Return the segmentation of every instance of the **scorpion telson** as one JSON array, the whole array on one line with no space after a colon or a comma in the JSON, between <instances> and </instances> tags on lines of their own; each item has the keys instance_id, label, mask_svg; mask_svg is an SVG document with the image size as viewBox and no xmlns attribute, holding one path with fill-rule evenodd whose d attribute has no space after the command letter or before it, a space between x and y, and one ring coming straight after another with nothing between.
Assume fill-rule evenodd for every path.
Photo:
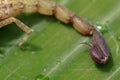
<instances>
[{"instance_id":1,"label":"scorpion telson","mask_svg":"<svg viewBox=\"0 0 120 80\"><path fill-rule=\"evenodd\" d=\"M0 0L0 28L5 27L5 26L14 22L19 28L27 33L27 34L19 44L19 47L22 47L22 45L28 38L33 31L33 30L19 20L15 18L15 17L21 13L28 13L37 12L41 14L52 16L53 15L59 20L62 22L67 23L71 23L75 29L76 30L82 34L85 35L91 35L92 39L92 45L90 51L91 56L93 60L97 63L101 64L105 64L107 60L109 57L109 53L104 39L96 29L95 27L94 27L85 20L69 10L63 6L56 3L56 2L49 0Z\"/></svg>"},{"instance_id":2,"label":"scorpion telson","mask_svg":"<svg viewBox=\"0 0 120 80\"><path fill-rule=\"evenodd\" d=\"M92 44L89 46L91 47L90 50L90 54L92 58L96 63L101 64L105 64L109 57L110 56L108 48L106 43L104 39L100 33L96 30L94 30L92 38Z\"/></svg>"}]
</instances>

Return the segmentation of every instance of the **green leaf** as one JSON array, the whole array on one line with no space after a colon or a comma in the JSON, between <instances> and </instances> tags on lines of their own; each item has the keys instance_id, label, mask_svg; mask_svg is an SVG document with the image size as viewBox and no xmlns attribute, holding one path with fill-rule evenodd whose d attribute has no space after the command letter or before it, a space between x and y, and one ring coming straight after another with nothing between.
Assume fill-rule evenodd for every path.
<instances>
[{"instance_id":1,"label":"green leaf","mask_svg":"<svg viewBox=\"0 0 120 80\"><path fill-rule=\"evenodd\" d=\"M111 56L107 64L103 65L98 65L93 62L89 54L89 47L84 45L79 44L82 42L89 42L91 41L89 37L88 36L84 36L79 33L70 25L65 24L58 21L55 17L42 15L37 13L26 15L27 14L22 14L17 17L19 19L34 30L34 33L30 36L29 40L23 45L28 49L26 51L20 50L20 49L17 45L21 40L25 33L20 30L15 24L12 24L0 29L0 38L1 36L0 43L0 54L1 52L0 59L0 80L119 80L120 78L120 62L119 64L120 56L120 47L120 31L119 33L120 27L119 29L120 23L120 1L118 0L54 0L56 1L60 4L65 6L67 7L78 15L83 17L100 30L104 37L109 47L111 54Z\"/></svg>"}]
</instances>

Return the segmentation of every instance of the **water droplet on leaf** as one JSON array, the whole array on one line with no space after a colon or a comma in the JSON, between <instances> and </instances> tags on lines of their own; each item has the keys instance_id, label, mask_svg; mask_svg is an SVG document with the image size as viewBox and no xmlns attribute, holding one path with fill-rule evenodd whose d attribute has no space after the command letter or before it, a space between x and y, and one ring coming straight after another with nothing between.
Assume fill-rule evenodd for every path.
<instances>
[{"instance_id":1,"label":"water droplet on leaf","mask_svg":"<svg viewBox=\"0 0 120 80\"><path fill-rule=\"evenodd\" d=\"M117 37L117 41L120 41L120 35L118 36Z\"/></svg>"},{"instance_id":2,"label":"water droplet on leaf","mask_svg":"<svg viewBox=\"0 0 120 80\"><path fill-rule=\"evenodd\" d=\"M57 61L58 66L60 63L61 65L61 61Z\"/></svg>"},{"instance_id":3,"label":"water droplet on leaf","mask_svg":"<svg viewBox=\"0 0 120 80\"><path fill-rule=\"evenodd\" d=\"M47 70L48 69L44 68L43 71L46 72Z\"/></svg>"},{"instance_id":4,"label":"water droplet on leaf","mask_svg":"<svg viewBox=\"0 0 120 80\"><path fill-rule=\"evenodd\" d=\"M37 52L33 51L30 53L34 54Z\"/></svg>"},{"instance_id":5,"label":"water droplet on leaf","mask_svg":"<svg viewBox=\"0 0 120 80\"><path fill-rule=\"evenodd\" d=\"M99 30L103 29L102 28L102 26L98 25L97 28Z\"/></svg>"},{"instance_id":6,"label":"water droplet on leaf","mask_svg":"<svg viewBox=\"0 0 120 80\"><path fill-rule=\"evenodd\" d=\"M49 77L45 76L41 74L37 76L36 75L35 80L50 80Z\"/></svg>"},{"instance_id":7,"label":"water droplet on leaf","mask_svg":"<svg viewBox=\"0 0 120 80\"><path fill-rule=\"evenodd\" d=\"M108 27L107 27L103 25L97 25L97 28L103 35L109 31Z\"/></svg>"}]
</instances>

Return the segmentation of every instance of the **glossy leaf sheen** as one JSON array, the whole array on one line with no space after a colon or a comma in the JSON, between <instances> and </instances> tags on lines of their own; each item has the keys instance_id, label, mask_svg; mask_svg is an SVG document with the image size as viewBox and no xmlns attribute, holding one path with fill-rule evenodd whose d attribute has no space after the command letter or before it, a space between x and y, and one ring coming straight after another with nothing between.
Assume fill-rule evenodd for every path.
<instances>
[{"instance_id":1,"label":"glossy leaf sheen","mask_svg":"<svg viewBox=\"0 0 120 80\"><path fill-rule=\"evenodd\" d=\"M109 60L106 65L99 65L94 63L91 58L89 54L89 48L79 43L84 42L90 42L90 39L86 36L84 36L74 30L71 25L67 25L60 22L56 19L53 17L41 15L36 13L34 14L22 14L18 16L19 19L27 25L34 29L35 30L31 37L29 39L24 45L27 49L26 51L23 51L18 48L17 45L24 35L24 31L23 33L19 28L17 28L15 24L8 25L7 27L0 29L0 54L1 52L0 59L0 80L119 80L120 78L120 72L120 57L119 50L120 40L117 39L120 35L120 27L119 29L120 23L120 1L118 0L54 0L56 1L60 4L61 4L67 7L73 11L77 14L83 17L89 21L89 22L97 27L99 26L100 32L105 31L102 29L108 29L104 35L103 35L109 47L111 54L111 56ZM106 27L108 28L103 28Z\"/></svg>"}]
</instances>

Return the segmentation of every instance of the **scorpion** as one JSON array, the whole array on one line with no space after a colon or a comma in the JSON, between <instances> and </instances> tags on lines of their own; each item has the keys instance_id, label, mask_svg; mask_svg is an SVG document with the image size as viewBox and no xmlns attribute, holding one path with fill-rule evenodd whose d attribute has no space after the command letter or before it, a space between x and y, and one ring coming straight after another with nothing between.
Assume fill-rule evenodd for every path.
<instances>
[{"instance_id":1,"label":"scorpion","mask_svg":"<svg viewBox=\"0 0 120 80\"><path fill-rule=\"evenodd\" d=\"M21 13L33 13L38 12L38 13L50 16L54 16L59 20L64 23L68 24L68 23L73 25L74 29L81 33L81 34L90 36L92 41L90 45L89 43L90 49L90 53L91 57L95 63L100 64L105 64L109 58L110 54L108 53L110 53L108 49L107 45L103 37L99 31L97 29L84 19L82 17L78 16L73 12L69 10L65 7L61 5L60 5L55 2L51 0L0 0L0 28L4 27L9 24L14 23L22 30L26 33L25 38L24 36L22 40L18 45L19 47L23 47L22 46L25 41L27 41L28 37L32 34L33 30L33 29L30 28L18 19L16 18L15 17Z\"/></svg>"}]
</instances>

